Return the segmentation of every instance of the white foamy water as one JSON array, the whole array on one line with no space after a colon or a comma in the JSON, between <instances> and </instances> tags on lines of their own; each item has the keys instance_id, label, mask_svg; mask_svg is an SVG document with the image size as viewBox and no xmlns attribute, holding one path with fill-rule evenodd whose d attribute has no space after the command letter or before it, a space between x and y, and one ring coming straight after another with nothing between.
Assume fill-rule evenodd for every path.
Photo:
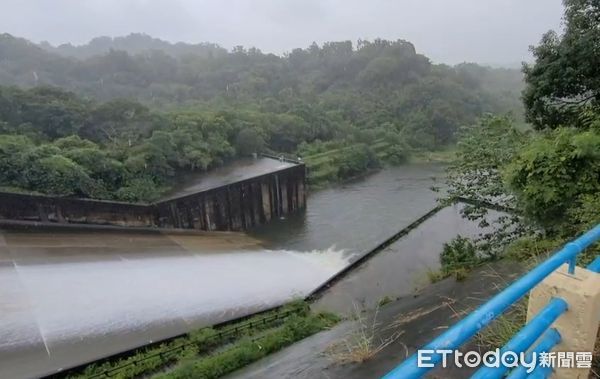
<instances>
[{"instance_id":1,"label":"white foamy water","mask_svg":"<svg viewBox=\"0 0 600 379\"><path fill-rule=\"evenodd\" d=\"M239 252L144 259L125 259L114 261L17 266L18 278L24 286L41 331L45 338L50 341L139 328L160 320L185 319L204 319L238 309L273 306L295 297L302 297L343 267L346 263L339 252L329 250L325 252L300 253L285 251L271 251Z\"/></svg>"},{"instance_id":2,"label":"white foamy water","mask_svg":"<svg viewBox=\"0 0 600 379\"><path fill-rule=\"evenodd\" d=\"M131 258L121 255L119 259L83 262L14 265L0 267L0 276L7 272L12 278L11 291L0 295L4 311L0 318L0 352L24 349L33 344L42 345L51 362L54 354L82 361L61 361L57 368L79 363L141 344L185 332L192 328L224 321L305 296L349 263L342 252L332 249L304 253L282 250L245 251L220 253ZM75 358L71 350L76 350Z\"/></svg>"}]
</instances>

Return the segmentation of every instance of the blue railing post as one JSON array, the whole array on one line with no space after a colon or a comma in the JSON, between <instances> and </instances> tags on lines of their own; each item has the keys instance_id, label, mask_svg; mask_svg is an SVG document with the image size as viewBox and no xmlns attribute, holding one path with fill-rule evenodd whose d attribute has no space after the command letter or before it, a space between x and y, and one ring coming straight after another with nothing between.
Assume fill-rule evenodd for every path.
<instances>
[{"instance_id":1,"label":"blue railing post","mask_svg":"<svg viewBox=\"0 0 600 379\"><path fill-rule=\"evenodd\" d=\"M569 266L573 265L573 270L568 270L574 272L574 263L578 254L595 242L600 239L600 224L566 245L559 251L508 287L492 298L473 312L426 345L421 349L434 351L428 358L430 358L427 362L434 366L442 360L442 354L435 352L437 350L456 350L463 344L527 293L559 267L568 262ZM385 375L383 379L405 379L420 378L434 367L418 367L418 354L414 354L401 364Z\"/></svg>"},{"instance_id":2,"label":"blue railing post","mask_svg":"<svg viewBox=\"0 0 600 379\"><path fill-rule=\"evenodd\" d=\"M600 256L598 256L592 263L587 266L587 269L594 272L599 273L600 271Z\"/></svg>"}]
</instances>

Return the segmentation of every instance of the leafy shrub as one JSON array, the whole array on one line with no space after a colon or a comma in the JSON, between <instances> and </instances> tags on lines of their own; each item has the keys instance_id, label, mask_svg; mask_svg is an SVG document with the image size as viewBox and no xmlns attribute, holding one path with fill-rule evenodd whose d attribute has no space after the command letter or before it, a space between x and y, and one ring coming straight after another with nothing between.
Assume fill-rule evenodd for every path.
<instances>
[{"instance_id":1,"label":"leafy shrub","mask_svg":"<svg viewBox=\"0 0 600 379\"><path fill-rule=\"evenodd\" d=\"M343 179L349 178L363 173L369 169L379 167L380 164L378 159L374 152L365 144L358 144L344 150L337 158L336 161L338 169L337 170L337 174L338 178Z\"/></svg>"},{"instance_id":2,"label":"leafy shrub","mask_svg":"<svg viewBox=\"0 0 600 379\"><path fill-rule=\"evenodd\" d=\"M544 238L539 235L528 235L520 238L511 243L505 250L505 257L521 262L524 262L536 257L551 253L562 246L565 241L558 239Z\"/></svg>"},{"instance_id":3,"label":"leafy shrub","mask_svg":"<svg viewBox=\"0 0 600 379\"><path fill-rule=\"evenodd\" d=\"M468 238L458 235L450 242L444 244L442 252L440 256L441 266L441 270L444 276L454 275L459 280L464 279L469 270L470 270L482 261L478 256L475 244Z\"/></svg>"},{"instance_id":4,"label":"leafy shrub","mask_svg":"<svg viewBox=\"0 0 600 379\"><path fill-rule=\"evenodd\" d=\"M506 169L504 175L507 183L516 195L520 208L529 219L551 231L560 229L563 234L573 234L572 221L567 216L570 208L584 200L586 195L593 195L600 192L600 133L592 130L582 132L576 129L566 128L560 128L548 133L540 135L527 145L521 149L516 157Z\"/></svg>"},{"instance_id":5,"label":"leafy shrub","mask_svg":"<svg viewBox=\"0 0 600 379\"><path fill-rule=\"evenodd\" d=\"M157 190L157 186L152 179L145 177L135 178L130 180L127 184L116 191L115 197L119 200L131 202L148 201L156 200L160 196L160 192Z\"/></svg>"}]
</instances>

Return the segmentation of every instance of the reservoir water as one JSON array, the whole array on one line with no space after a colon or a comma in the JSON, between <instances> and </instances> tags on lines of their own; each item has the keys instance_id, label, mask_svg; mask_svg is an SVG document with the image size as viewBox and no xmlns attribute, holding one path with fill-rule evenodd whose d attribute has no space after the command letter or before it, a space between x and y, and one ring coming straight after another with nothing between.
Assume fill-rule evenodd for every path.
<instances>
[{"instance_id":1,"label":"reservoir water","mask_svg":"<svg viewBox=\"0 0 600 379\"><path fill-rule=\"evenodd\" d=\"M64 232L38 233L4 230L0 234L0 377L19 378L34 377L187 331L194 328L230 319L285 302L291 298L304 296L370 248L404 227L434 207L438 194L430 189L443 184L443 166L422 164L387 169L361 179L309 194L306 211L250 231L250 237L237 234L184 234L178 235L101 232ZM411 244L409 250L400 249L402 267L407 271L438 266L439 244ZM456 208L439 214L428 228L445 228L444 238L465 230ZM407 286L402 282L394 282L393 286ZM477 230L471 226L467 229L471 233Z\"/></svg>"},{"instance_id":2,"label":"reservoir water","mask_svg":"<svg viewBox=\"0 0 600 379\"><path fill-rule=\"evenodd\" d=\"M328 248L333 246L346 251L348 255L357 254L366 251L386 238L392 235L434 207L440 194L431 189L444 186L444 167L438 164L410 164L383 170L353 181L315 192L309 195L306 211L281 220L277 220L253 230L250 234L264 241L269 247L283 247L293 250L303 251Z\"/></svg>"}]
</instances>

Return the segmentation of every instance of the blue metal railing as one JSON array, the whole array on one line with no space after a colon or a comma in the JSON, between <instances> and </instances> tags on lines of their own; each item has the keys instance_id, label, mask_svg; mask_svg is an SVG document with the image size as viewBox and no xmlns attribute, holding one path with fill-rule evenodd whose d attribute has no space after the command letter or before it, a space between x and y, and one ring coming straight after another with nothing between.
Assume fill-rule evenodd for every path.
<instances>
[{"instance_id":1,"label":"blue metal railing","mask_svg":"<svg viewBox=\"0 0 600 379\"><path fill-rule=\"evenodd\" d=\"M501 354L510 351L518 354L527 350L553 323L561 315L568 310L568 305L566 301L560 298L554 298L543 310L517 333L500 351ZM494 378L502 378L510 368L500 364L499 367L483 367L476 372L472 377L477 379Z\"/></svg>"},{"instance_id":2,"label":"blue metal railing","mask_svg":"<svg viewBox=\"0 0 600 379\"><path fill-rule=\"evenodd\" d=\"M533 362L533 354L535 353L537 358L541 352L548 352L552 350L555 346L561 342L561 338L560 334L556 329L552 328L542 337L541 341L537 344L535 348L528 352L525 359L529 362ZM513 370L507 378L508 379L524 379L531 375L527 373L527 369L523 366L519 366Z\"/></svg>"},{"instance_id":3,"label":"blue metal railing","mask_svg":"<svg viewBox=\"0 0 600 379\"><path fill-rule=\"evenodd\" d=\"M594 228L566 245L559 251L498 294L439 336L423 347L422 350L433 350L428 363L435 365L441 361L444 356L436 350L456 350L497 317L526 294L550 274L565 263L569 263L569 272L573 274L577 255L592 244L600 239L600 224ZM554 321L567 310L567 304L563 299L555 298L503 348L517 353L526 351L540 336L546 332L546 337L536 346L543 349L556 345L557 336L548 329ZM420 378L433 367L417 366L418 360L418 355L414 354L401 364L384 376L383 379L405 379ZM502 365L491 370L483 369L476 373L474 377L485 378L501 377L509 370ZM597 272L600 271L600 256L587 268ZM537 375L545 375L542 369Z\"/></svg>"}]
</instances>

